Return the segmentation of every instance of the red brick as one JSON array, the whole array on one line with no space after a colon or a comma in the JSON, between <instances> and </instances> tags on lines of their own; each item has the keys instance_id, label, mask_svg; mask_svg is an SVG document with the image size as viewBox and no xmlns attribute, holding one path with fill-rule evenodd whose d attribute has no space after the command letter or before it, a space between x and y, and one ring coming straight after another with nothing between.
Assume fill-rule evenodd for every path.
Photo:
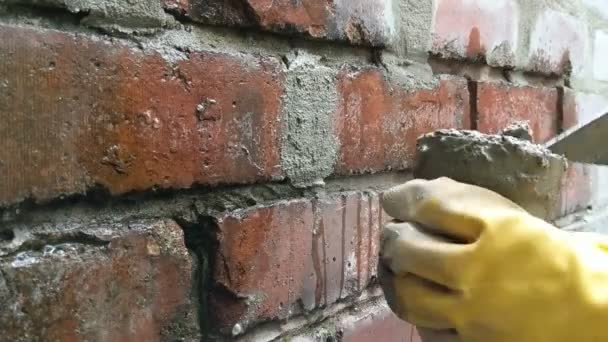
<instances>
[{"instance_id":1,"label":"red brick","mask_svg":"<svg viewBox=\"0 0 608 342\"><path fill-rule=\"evenodd\" d=\"M501 0L488 2L483 0L438 0L436 7L433 23L432 36L432 52L449 58L486 59L492 65L513 65L515 61L515 52L517 48L518 18L517 3L513 0Z\"/></svg>"},{"instance_id":2,"label":"red brick","mask_svg":"<svg viewBox=\"0 0 608 342\"><path fill-rule=\"evenodd\" d=\"M233 1L215 0L190 0L189 15L193 20L212 24L259 28L263 30L288 34L296 33L310 37L322 39L347 41L355 44L374 45L385 45L389 41L391 32L393 28L391 2L386 0L353 0L347 1L305 0L298 1L286 0L237 0Z\"/></svg>"},{"instance_id":3,"label":"red brick","mask_svg":"<svg viewBox=\"0 0 608 342\"><path fill-rule=\"evenodd\" d=\"M284 318L330 304L364 289L376 275L376 267L380 222L386 220L386 215L380 215L379 197L356 193L333 198L324 198L316 200L304 199L278 203L269 207L257 207L229 213L218 219L219 237L213 276L214 290L209 296L214 325L228 332L236 322L245 327L256 322Z\"/></svg>"},{"instance_id":4,"label":"red brick","mask_svg":"<svg viewBox=\"0 0 608 342\"><path fill-rule=\"evenodd\" d=\"M435 89L408 90L390 84L378 69L366 69L359 71L344 71L339 77L339 105L336 128L341 148L336 169L337 174L343 174L380 171L390 169L403 169L411 166L415 152L416 140L420 135L441 128L469 128L469 97L466 80L459 78L444 78Z\"/></svg>"},{"instance_id":5,"label":"red brick","mask_svg":"<svg viewBox=\"0 0 608 342\"><path fill-rule=\"evenodd\" d=\"M563 130L573 127L579 122L579 116L576 96L576 92L573 91L567 88L563 88L563 96L562 111L563 115L562 120L562 127L559 127Z\"/></svg>"},{"instance_id":6,"label":"red brick","mask_svg":"<svg viewBox=\"0 0 608 342\"><path fill-rule=\"evenodd\" d=\"M561 202L560 215L568 215L584 209L592 203L592 195L593 191L592 178L591 174L593 166L572 162L570 162L568 168L562 180ZM565 87L563 98L563 115L562 128L563 130L571 128L581 122L586 122L591 119L604 108L608 102L604 99L595 95L587 96L583 94L579 94Z\"/></svg>"},{"instance_id":7,"label":"red brick","mask_svg":"<svg viewBox=\"0 0 608 342\"><path fill-rule=\"evenodd\" d=\"M590 170L588 165L578 163L570 162L566 171L562 179L562 185L560 202L561 206L559 213L563 215L571 214L584 209L591 204L592 198L592 186Z\"/></svg>"},{"instance_id":8,"label":"red brick","mask_svg":"<svg viewBox=\"0 0 608 342\"><path fill-rule=\"evenodd\" d=\"M340 328L343 332L342 342L375 342L380 341L403 342L414 342L413 338L415 329L409 324L401 320L393 314L388 307L383 305L371 310L365 315L360 316L353 319L345 319Z\"/></svg>"},{"instance_id":9,"label":"red brick","mask_svg":"<svg viewBox=\"0 0 608 342\"><path fill-rule=\"evenodd\" d=\"M182 229L174 221L130 222L128 231L118 233L113 227L102 227L111 230L114 237L86 243L68 238L63 243L0 258L0 298L3 308L0 312L0 329L5 341L131 341L200 340L194 304L191 300L191 289L193 264L183 241Z\"/></svg>"},{"instance_id":10,"label":"red brick","mask_svg":"<svg viewBox=\"0 0 608 342\"><path fill-rule=\"evenodd\" d=\"M503 83L488 83L478 83L477 96L477 128L484 133L497 133L509 125L519 121L528 122L534 133L534 141L543 142L551 138L557 133L558 113L558 97L557 90L553 88L541 88L526 86L518 87Z\"/></svg>"},{"instance_id":11,"label":"red brick","mask_svg":"<svg viewBox=\"0 0 608 342\"><path fill-rule=\"evenodd\" d=\"M194 184L247 183L280 177L279 163L280 113L283 78L279 61L272 59L240 57L208 52L192 52L187 59L171 63L155 52L142 52L124 45L60 32L0 25L0 58L2 65L0 76L6 87L0 94L0 172L4 175L0 180L0 206L28 199L42 200L83 192L99 185L114 194L157 188L186 188Z\"/></svg>"}]
</instances>

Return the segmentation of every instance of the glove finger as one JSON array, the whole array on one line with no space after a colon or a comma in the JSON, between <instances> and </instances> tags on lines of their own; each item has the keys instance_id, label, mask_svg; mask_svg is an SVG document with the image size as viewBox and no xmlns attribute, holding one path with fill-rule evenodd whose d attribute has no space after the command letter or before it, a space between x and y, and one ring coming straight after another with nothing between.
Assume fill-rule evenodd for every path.
<instances>
[{"instance_id":1,"label":"glove finger","mask_svg":"<svg viewBox=\"0 0 608 342\"><path fill-rule=\"evenodd\" d=\"M485 226L485 222L480 217L480 212L502 212L511 210L524 211L519 206L495 192L476 186L458 182L445 177L429 181L420 179L413 180L389 190L383 194L383 208L388 215L399 220L419 223L439 234L461 242L473 242L478 238Z\"/></svg>"},{"instance_id":2,"label":"glove finger","mask_svg":"<svg viewBox=\"0 0 608 342\"><path fill-rule=\"evenodd\" d=\"M380 262L397 275L405 275L410 273L452 289L461 289L460 279L465 270L468 258L472 250L472 245L466 244L456 244L437 236L427 233L416 224L410 223L401 223L391 222L386 225L382 232L382 241Z\"/></svg>"},{"instance_id":3,"label":"glove finger","mask_svg":"<svg viewBox=\"0 0 608 342\"><path fill-rule=\"evenodd\" d=\"M460 301L460 293L451 291L411 274L403 276L394 275L391 277L394 294L394 300L399 308L398 316L412 324L422 327L432 329L450 329L455 328L451 319L452 314L456 312Z\"/></svg>"}]
</instances>

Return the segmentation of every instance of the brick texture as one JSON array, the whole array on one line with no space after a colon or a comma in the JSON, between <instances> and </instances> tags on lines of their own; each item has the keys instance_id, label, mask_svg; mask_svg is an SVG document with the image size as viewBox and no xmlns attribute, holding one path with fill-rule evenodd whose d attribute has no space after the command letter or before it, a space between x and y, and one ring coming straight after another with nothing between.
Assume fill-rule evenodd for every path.
<instances>
[{"instance_id":1,"label":"brick texture","mask_svg":"<svg viewBox=\"0 0 608 342\"><path fill-rule=\"evenodd\" d=\"M547 9L539 15L532 30L530 37L530 49L529 64L526 69L547 74L561 74L572 71L575 75L580 73L583 69L585 61L585 54L586 48L589 43L587 28L585 24L576 18L556 11Z\"/></svg>"},{"instance_id":2,"label":"brick texture","mask_svg":"<svg viewBox=\"0 0 608 342\"><path fill-rule=\"evenodd\" d=\"M283 78L278 62L272 59L237 57L223 54L202 52L190 53L186 59L171 64L156 53L144 53L123 45L64 33L0 25L0 58L2 62L0 77L5 87L0 96L0 171L0 205L11 204L27 198L43 200L76 193L83 193L94 187L101 187L113 194L156 188L185 188L197 184L246 183L280 177L279 163L280 113Z\"/></svg>"},{"instance_id":3,"label":"brick texture","mask_svg":"<svg viewBox=\"0 0 608 342\"><path fill-rule=\"evenodd\" d=\"M387 306L376 281L381 226L390 219L381 209L379 191L410 176L418 136L441 128L474 129L495 134L514 122L528 121L539 143L605 109L608 102L600 93L608 79L606 33L600 22L604 0L581 0L580 6L550 6L547 1L487 0L146 0L0 0L0 288L0 341L186 341L217 340L266 341L421 342L416 328L398 319ZM561 182L560 213L564 215L608 204L608 196L592 189L608 183L608 172L600 167L571 163ZM172 218L183 220L186 233Z\"/></svg>"},{"instance_id":4,"label":"brick texture","mask_svg":"<svg viewBox=\"0 0 608 342\"><path fill-rule=\"evenodd\" d=\"M278 203L268 207L258 207L237 211L218 218L218 244L213 273L214 290L208 295L211 306L210 315L217 327L229 331L234 324L245 326L261 321L284 318L330 304L361 291L375 278L380 224L388 218L381 213L379 199L376 195L352 193L333 198L323 198L316 200L304 199Z\"/></svg>"},{"instance_id":5,"label":"brick texture","mask_svg":"<svg viewBox=\"0 0 608 342\"><path fill-rule=\"evenodd\" d=\"M114 232L112 237L97 240L89 238L87 243L77 239L63 238L61 244L41 246L40 250L31 250L0 258L0 299L2 306L0 313L0 329L4 341L155 341L196 340L200 338L197 326L196 311L191 300L191 290L193 263L184 245L181 227L172 221L129 222L129 230L119 233ZM108 230L117 228L109 225L101 228Z\"/></svg>"},{"instance_id":6,"label":"brick texture","mask_svg":"<svg viewBox=\"0 0 608 342\"><path fill-rule=\"evenodd\" d=\"M422 134L441 128L469 128L469 96L466 80L459 78L446 78L441 80L435 89L404 89L387 81L381 72L375 69L344 70L339 77L339 104L336 128L341 147L336 170L338 174L370 172L394 169L403 169L410 166L415 152L416 140Z\"/></svg>"},{"instance_id":7,"label":"brick texture","mask_svg":"<svg viewBox=\"0 0 608 342\"><path fill-rule=\"evenodd\" d=\"M562 180L561 214L565 215L577 212L585 209L593 204L593 186L594 166L572 162L570 162L567 171ZM572 90L567 88L564 89L563 104L563 115L562 128L563 130L571 128L580 123L588 122L604 109L608 107L608 101L602 97L596 96L586 96L583 94L578 94Z\"/></svg>"},{"instance_id":8,"label":"brick texture","mask_svg":"<svg viewBox=\"0 0 608 342\"><path fill-rule=\"evenodd\" d=\"M501 0L488 2L483 0L438 0L434 16L432 34L432 52L441 56L451 58L464 58L472 60L488 60L489 64L502 66L514 65L517 46L518 26L518 14L516 0Z\"/></svg>"},{"instance_id":9,"label":"brick texture","mask_svg":"<svg viewBox=\"0 0 608 342\"><path fill-rule=\"evenodd\" d=\"M353 320L346 320L340 327L343 332L342 342L371 342L382 341L405 342L420 342L419 338L416 337L415 328L411 325L401 320L392 313L388 307L384 306L380 306L374 310L370 310L368 314Z\"/></svg>"},{"instance_id":10,"label":"brick texture","mask_svg":"<svg viewBox=\"0 0 608 342\"><path fill-rule=\"evenodd\" d=\"M512 123L520 121L528 122L534 133L534 141L539 142L544 142L558 133L558 94L555 88L541 88L526 86L519 87L502 83L484 82L477 85L477 128L484 133L497 133Z\"/></svg>"},{"instance_id":11,"label":"brick texture","mask_svg":"<svg viewBox=\"0 0 608 342\"><path fill-rule=\"evenodd\" d=\"M393 29L391 1L382 0L356 0L342 1L308 0L297 1L287 0L270 1L262 0L238 0L234 1L212 0L190 0L187 12L192 20L212 24L259 28L263 30L285 34L291 34L296 33L313 38L346 41L355 44L382 46L388 43ZM165 0L171 6L175 6L175 0Z\"/></svg>"}]
</instances>

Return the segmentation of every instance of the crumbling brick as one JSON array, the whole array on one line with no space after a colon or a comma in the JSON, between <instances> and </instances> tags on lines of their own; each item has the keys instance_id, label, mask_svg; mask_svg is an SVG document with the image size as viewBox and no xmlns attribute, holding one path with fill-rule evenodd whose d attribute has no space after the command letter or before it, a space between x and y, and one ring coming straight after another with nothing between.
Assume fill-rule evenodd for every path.
<instances>
[{"instance_id":1,"label":"crumbling brick","mask_svg":"<svg viewBox=\"0 0 608 342\"><path fill-rule=\"evenodd\" d=\"M0 257L0 299L2 306L0 313L0 328L3 340L20 342L40 340L61 341L200 341L196 306L192 291L194 262L184 244L182 229L172 220L152 221L134 221L123 224L110 224L98 227L100 236L90 236L86 240L73 234L57 242L30 249L24 244L23 249L16 253Z\"/></svg>"},{"instance_id":2,"label":"crumbling brick","mask_svg":"<svg viewBox=\"0 0 608 342\"><path fill-rule=\"evenodd\" d=\"M271 2L259 0L238 0L234 1L212 0L190 0L190 7L187 13L193 20L206 23L244 27L255 27L263 30L285 34L297 34L319 39L347 41L353 44L361 45L382 46L387 44L391 37L394 26L391 2L384 0L356 0L344 1L304 0L300 1L280 0Z\"/></svg>"}]
</instances>

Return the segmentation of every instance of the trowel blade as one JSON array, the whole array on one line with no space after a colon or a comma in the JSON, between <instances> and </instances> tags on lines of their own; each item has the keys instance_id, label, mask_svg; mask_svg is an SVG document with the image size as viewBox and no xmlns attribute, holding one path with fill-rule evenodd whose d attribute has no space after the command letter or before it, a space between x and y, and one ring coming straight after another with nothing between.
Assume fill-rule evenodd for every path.
<instances>
[{"instance_id":1,"label":"trowel blade","mask_svg":"<svg viewBox=\"0 0 608 342\"><path fill-rule=\"evenodd\" d=\"M601 115L592 121L578 125L567 130L561 134L547 142L545 146L550 149L553 153L563 155L568 159L572 161L577 162L593 164L608 165L608 112Z\"/></svg>"}]
</instances>

